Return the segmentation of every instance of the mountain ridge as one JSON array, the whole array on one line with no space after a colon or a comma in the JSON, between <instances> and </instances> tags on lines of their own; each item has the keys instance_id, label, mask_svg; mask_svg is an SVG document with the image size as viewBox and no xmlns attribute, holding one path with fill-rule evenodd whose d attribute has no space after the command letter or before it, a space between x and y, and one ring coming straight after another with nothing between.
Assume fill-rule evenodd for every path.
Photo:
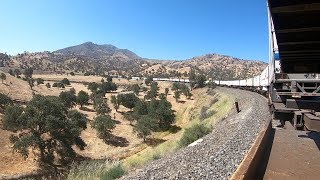
<instances>
[{"instance_id":1,"label":"mountain ridge","mask_svg":"<svg viewBox=\"0 0 320 180\"><path fill-rule=\"evenodd\" d=\"M142 58L133 52L127 49L120 49L115 46L108 44L99 45L91 42L86 42L81 44L64 48L51 52L47 51L31 53L27 52L22 53L15 56L11 56L5 60L0 59L0 66L9 69L16 68L23 69L31 67L37 72L42 73L50 73L54 72L59 73L65 73L74 72L80 74L86 73L93 74L107 74L133 76L141 76L152 75L160 77L181 76L186 78L191 68L212 78L227 79L238 79L252 77L260 73L265 68L267 64L263 62L255 60L245 60L226 55L222 55L214 53L198 56L184 60L162 60ZM7 56L0 56L1 57L9 57Z\"/></svg>"}]
</instances>

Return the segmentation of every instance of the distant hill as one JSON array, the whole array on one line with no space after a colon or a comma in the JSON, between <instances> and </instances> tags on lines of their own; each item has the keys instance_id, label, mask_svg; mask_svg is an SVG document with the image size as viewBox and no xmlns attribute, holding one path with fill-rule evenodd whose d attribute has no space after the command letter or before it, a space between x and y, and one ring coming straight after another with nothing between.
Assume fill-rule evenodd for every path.
<instances>
[{"instance_id":1,"label":"distant hill","mask_svg":"<svg viewBox=\"0 0 320 180\"><path fill-rule=\"evenodd\" d=\"M135 59L140 59L142 58L129 50L125 49L120 49L112 45L98 45L91 42L87 42L82 44L74 46L69 47L52 52L55 53L60 53L66 55L77 55L84 56L96 59L101 59L113 57L120 57L124 59L130 60Z\"/></svg>"},{"instance_id":2,"label":"distant hill","mask_svg":"<svg viewBox=\"0 0 320 180\"><path fill-rule=\"evenodd\" d=\"M43 52L37 52L33 53L27 52L22 53L15 56L8 56L4 54L0 54L0 66L3 61L4 70L11 68L11 69L15 68L24 69L28 67L32 67L36 73L67 73L74 72L78 74L82 74L86 73L93 74L108 74L117 75L136 76L153 75L159 77L188 77L188 74L191 68L195 69L198 73L202 73L212 78L224 80L235 79L242 79L255 76L261 72L267 65L266 63L259 61L251 61L218 54L208 54L181 61L169 60L164 61L162 60L142 58L129 50L125 49L120 49L112 45L99 45L91 42L87 42L82 44L65 48L51 52L47 51Z\"/></svg>"}]
</instances>

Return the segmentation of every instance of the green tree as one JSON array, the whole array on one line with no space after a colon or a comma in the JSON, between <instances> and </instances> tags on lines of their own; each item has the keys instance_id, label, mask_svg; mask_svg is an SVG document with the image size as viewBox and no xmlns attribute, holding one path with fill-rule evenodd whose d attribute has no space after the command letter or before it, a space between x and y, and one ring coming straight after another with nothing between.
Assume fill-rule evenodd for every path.
<instances>
[{"instance_id":1,"label":"green tree","mask_svg":"<svg viewBox=\"0 0 320 180\"><path fill-rule=\"evenodd\" d=\"M177 103L178 102L179 102L181 92L179 91L175 91L174 93L174 97Z\"/></svg>"},{"instance_id":2,"label":"green tree","mask_svg":"<svg viewBox=\"0 0 320 180\"><path fill-rule=\"evenodd\" d=\"M76 92L75 88L70 88L70 90L69 90L72 94L76 94Z\"/></svg>"},{"instance_id":3,"label":"green tree","mask_svg":"<svg viewBox=\"0 0 320 180\"><path fill-rule=\"evenodd\" d=\"M112 77L111 76L107 76L107 82L112 82Z\"/></svg>"},{"instance_id":4,"label":"green tree","mask_svg":"<svg viewBox=\"0 0 320 180\"><path fill-rule=\"evenodd\" d=\"M138 136L142 138L143 138L144 142L145 142L148 135L151 135L152 132L156 130L158 126L157 124L157 120L147 115L142 115L137 122L136 126L134 127L134 131L137 132Z\"/></svg>"},{"instance_id":5,"label":"green tree","mask_svg":"<svg viewBox=\"0 0 320 180\"><path fill-rule=\"evenodd\" d=\"M195 84L196 78L196 76L195 71L192 67L189 73L189 79L191 88L193 88Z\"/></svg>"},{"instance_id":6,"label":"green tree","mask_svg":"<svg viewBox=\"0 0 320 180\"><path fill-rule=\"evenodd\" d=\"M202 74L198 75L196 78L196 82L199 88L201 88L205 87L206 76Z\"/></svg>"},{"instance_id":7,"label":"green tree","mask_svg":"<svg viewBox=\"0 0 320 180\"><path fill-rule=\"evenodd\" d=\"M99 85L95 82L92 82L88 84L88 89L92 92L96 92L98 89Z\"/></svg>"},{"instance_id":8,"label":"green tree","mask_svg":"<svg viewBox=\"0 0 320 180\"><path fill-rule=\"evenodd\" d=\"M80 90L82 91L79 91L77 98L77 103L82 107L84 106L82 105L87 105L89 100L89 96L87 92Z\"/></svg>"},{"instance_id":9,"label":"green tree","mask_svg":"<svg viewBox=\"0 0 320 180\"><path fill-rule=\"evenodd\" d=\"M44 84L44 80L42 78L38 78L36 79L37 85Z\"/></svg>"},{"instance_id":10,"label":"green tree","mask_svg":"<svg viewBox=\"0 0 320 180\"><path fill-rule=\"evenodd\" d=\"M70 85L70 81L66 78L63 78L61 81L62 84L66 85Z\"/></svg>"},{"instance_id":11,"label":"green tree","mask_svg":"<svg viewBox=\"0 0 320 180\"><path fill-rule=\"evenodd\" d=\"M167 130L171 125L174 122L175 116L173 112L171 103L165 99L155 100L157 99L153 99L149 102L148 107L148 115L153 118L157 120L159 128L162 130Z\"/></svg>"},{"instance_id":12,"label":"green tree","mask_svg":"<svg viewBox=\"0 0 320 180\"><path fill-rule=\"evenodd\" d=\"M4 94L0 93L0 107L3 109L8 105L12 103L12 99L8 96Z\"/></svg>"},{"instance_id":13,"label":"green tree","mask_svg":"<svg viewBox=\"0 0 320 180\"><path fill-rule=\"evenodd\" d=\"M113 120L112 119L110 115L100 115L96 117L95 118L92 124L92 127L97 130L98 134L100 138L106 138L110 136L111 132L111 131L115 126L115 121Z\"/></svg>"},{"instance_id":14,"label":"green tree","mask_svg":"<svg viewBox=\"0 0 320 180\"><path fill-rule=\"evenodd\" d=\"M130 89L137 95L139 95L140 88L138 84L133 84L135 85L132 85Z\"/></svg>"},{"instance_id":15,"label":"green tree","mask_svg":"<svg viewBox=\"0 0 320 180\"><path fill-rule=\"evenodd\" d=\"M35 80L32 78L28 78L27 81L31 89L33 89Z\"/></svg>"},{"instance_id":16,"label":"green tree","mask_svg":"<svg viewBox=\"0 0 320 180\"><path fill-rule=\"evenodd\" d=\"M176 91L180 89L180 84L176 82L175 81L172 85L172 86L171 90L174 91Z\"/></svg>"},{"instance_id":17,"label":"green tree","mask_svg":"<svg viewBox=\"0 0 320 180\"><path fill-rule=\"evenodd\" d=\"M9 69L8 73L12 76L14 76L14 73L12 69Z\"/></svg>"},{"instance_id":18,"label":"green tree","mask_svg":"<svg viewBox=\"0 0 320 180\"><path fill-rule=\"evenodd\" d=\"M121 102L119 98L117 96L113 95L111 97L111 103L113 103L114 107L118 113L118 110L120 106Z\"/></svg>"},{"instance_id":19,"label":"green tree","mask_svg":"<svg viewBox=\"0 0 320 180\"><path fill-rule=\"evenodd\" d=\"M147 85L151 85L149 84L153 81L153 77L152 76L148 76L145 80L145 84Z\"/></svg>"},{"instance_id":20,"label":"green tree","mask_svg":"<svg viewBox=\"0 0 320 180\"><path fill-rule=\"evenodd\" d=\"M101 84L100 89L102 92L106 93L112 91L116 91L117 89L117 85L115 83L111 82L105 82Z\"/></svg>"},{"instance_id":21,"label":"green tree","mask_svg":"<svg viewBox=\"0 0 320 180\"><path fill-rule=\"evenodd\" d=\"M95 98L93 102L94 102L93 105L94 108L98 115L103 114L103 115L111 112L111 110L108 105L107 102L107 100L100 97L96 97L98 98Z\"/></svg>"},{"instance_id":22,"label":"green tree","mask_svg":"<svg viewBox=\"0 0 320 180\"><path fill-rule=\"evenodd\" d=\"M135 105L139 100L139 98L133 93L129 93L127 94L120 94L116 97L120 100L121 104L122 105L127 108L131 109L135 107Z\"/></svg>"},{"instance_id":23,"label":"green tree","mask_svg":"<svg viewBox=\"0 0 320 180\"><path fill-rule=\"evenodd\" d=\"M1 81L2 79L2 83L3 85L3 81L6 80L6 74L5 73L1 73L0 75Z\"/></svg>"},{"instance_id":24,"label":"green tree","mask_svg":"<svg viewBox=\"0 0 320 180\"><path fill-rule=\"evenodd\" d=\"M77 101L77 96L71 92L69 91L64 91L60 93L59 97L63 103L68 109L69 107L69 109L74 107Z\"/></svg>"},{"instance_id":25,"label":"green tree","mask_svg":"<svg viewBox=\"0 0 320 180\"><path fill-rule=\"evenodd\" d=\"M47 83L46 86L47 88L51 88L51 87L50 83Z\"/></svg>"},{"instance_id":26,"label":"green tree","mask_svg":"<svg viewBox=\"0 0 320 180\"><path fill-rule=\"evenodd\" d=\"M165 96L167 97L169 92L169 88L165 88Z\"/></svg>"},{"instance_id":27,"label":"green tree","mask_svg":"<svg viewBox=\"0 0 320 180\"><path fill-rule=\"evenodd\" d=\"M181 91L186 97L186 98L190 99L187 97L191 97L191 95L192 95L189 88L184 84L181 86Z\"/></svg>"},{"instance_id":28,"label":"green tree","mask_svg":"<svg viewBox=\"0 0 320 180\"><path fill-rule=\"evenodd\" d=\"M159 91L158 83L156 82L152 82L150 86L150 91L147 92L146 98L148 99L152 99L157 97L158 95L158 89Z\"/></svg>"},{"instance_id":29,"label":"green tree","mask_svg":"<svg viewBox=\"0 0 320 180\"><path fill-rule=\"evenodd\" d=\"M14 72L13 72L16 77L19 77L21 75L21 71L19 69L15 69Z\"/></svg>"},{"instance_id":30,"label":"green tree","mask_svg":"<svg viewBox=\"0 0 320 180\"><path fill-rule=\"evenodd\" d=\"M39 153L40 161L51 164L53 163L55 158L59 159L61 163L66 163L71 161L77 155L71 146L75 145L83 150L86 145L80 135L82 130L86 128L87 121L83 114L82 114L77 111L68 111L66 107L63 105L58 97L36 95L25 107L11 106L6 109L4 116L3 125L5 129L15 132L10 138L11 143L13 143L13 149L22 154L23 157L27 158L29 153L29 148L36 149Z\"/></svg>"},{"instance_id":31,"label":"green tree","mask_svg":"<svg viewBox=\"0 0 320 180\"><path fill-rule=\"evenodd\" d=\"M24 73L25 78L28 78L26 79L30 78L29 79L32 78L33 73L33 69L31 68L27 68L26 70L25 68L23 75Z\"/></svg>"}]
</instances>

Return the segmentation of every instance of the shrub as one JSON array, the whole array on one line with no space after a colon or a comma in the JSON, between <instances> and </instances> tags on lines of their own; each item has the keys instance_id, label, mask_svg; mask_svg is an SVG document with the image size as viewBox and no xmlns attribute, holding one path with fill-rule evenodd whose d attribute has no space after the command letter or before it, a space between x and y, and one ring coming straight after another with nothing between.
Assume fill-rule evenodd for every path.
<instances>
[{"instance_id":1,"label":"shrub","mask_svg":"<svg viewBox=\"0 0 320 180\"><path fill-rule=\"evenodd\" d=\"M61 80L61 84L68 85L70 85L70 81L66 78L65 78Z\"/></svg>"},{"instance_id":2,"label":"shrub","mask_svg":"<svg viewBox=\"0 0 320 180\"><path fill-rule=\"evenodd\" d=\"M52 87L54 87L65 88L64 84L55 82L56 83L53 83Z\"/></svg>"},{"instance_id":3,"label":"shrub","mask_svg":"<svg viewBox=\"0 0 320 180\"><path fill-rule=\"evenodd\" d=\"M204 125L202 124L196 124L188 128L187 128L183 134L183 135L179 142L179 146L182 147L186 146L200 138L210 133L212 131Z\"/></svg>"},{"instance_id":4,"label":"shrub","mask_svg":"<svg viewBox=\"0 0 320 180\"><path fill-rule=\"evenodd\" d=\"M44 84L44 80L42 78L38 78L36 79L37 85Z\"/></svg>"},{"instance_id":5,"label":"shrub","mask_svg":"<svg viewBox=\"0 0 320 180\"><path fill-rule=\"evenodd\" d=\"M12 76L14 76L15 75L12 69L11 70L10 68L8 73Z\"/></svg>"},{"instance_id":6,"label":"shrub","mask_svg":"<svg viewBox=\"0 0 320 180\"><path fill-rule=\"evenodd\" d=\"M145 84L148 85L150 85L153 80L153 77L152 76L148 76L145 80Z\"/></svg>"},{"instance_id":7,"label":"shrub","mask_svg":"<svg viewBox=\"0 0 320 180\"><path fill-rule=\"evenodd\" d=\"M213 89L215 89L217 86L217 84L211 81L210 80L207 84L207 87Z\"/></svg>"},{"instance_id":8,"label":"shrub","mask_svg":"<svg viewBox=\"0 0 320 180\"><path fill-rule=\"evenodd\" d=\"M70 74L71 76L75 76L75 73L74 72L70 72Z\"/></svg>"},{"instance_id":9,"label":"shrub","mask_svg":"<svg viewBox=\"0 0 320 180\"><path fill-rule=\"evenodd\" d=\"M47 88L51 88L51 87L50 83L47 83L46 86Z\"/></svg>"},{"instance_id":10,"label":"shrub","mask_svg":"<svg viewBox=\"0 0 320 180\"><path fill-rule=\"evenodd\" d=\"M2 73L1 72L0 77L2 81L3 84L3 80L6 80L6 74Z\"/></svg>"},{"instance_id":11,"label":"shrub","mask_svg":"<svg viewBox=\"0 0 320 180\"><path fill-rule=\"evenodd\" d=\"M70 88L70 90L69 90L72 94L76 94L76 92L75 88Z\"/></svg>"},{"instance_id":12,"label":"shrub","mask_svg":"<svg viewBox=\"0 0 320 180\"><path fill-rule=\"evenodd\" d=\"M209 111L208 110L209 108L205 106L204 105L201 109L199 117L199 120L203 120L208 118L215 114L217 112L213 110Z\"/></svg>"},{"instance_id":13,"label":"shrub","mask_svg":"<svg viewBox=\"0 0 320 180\"><path fill-rule=\"evenodd\" d=\"M126 172L123 167L120 164L111 168L107 171L104 173L103 174L101 177L102 180L111 180L119 178L125 174Z\"/></svg>"},{"instance_id":14,"label":"shrub","mask_svg":"<svg viewBox=\"0 0 320 180\"><path fill-rule=\"evenodd\" d=\"M10 97L4 94L0 93L0 107L4 108L6 105L7 107L7 105L12 103L12 101Z\"/></svg>"}]
</instances>

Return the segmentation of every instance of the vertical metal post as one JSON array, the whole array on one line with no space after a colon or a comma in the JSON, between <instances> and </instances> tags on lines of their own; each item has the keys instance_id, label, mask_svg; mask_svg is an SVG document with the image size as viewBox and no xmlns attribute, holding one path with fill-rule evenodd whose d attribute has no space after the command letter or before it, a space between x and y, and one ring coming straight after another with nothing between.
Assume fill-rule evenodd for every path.
<instances>
[{"instance_id":1,"label":"vertical metal post","mask_svg":"<svg viewBox=\"0 0 320 180\"><path fill-rule=\"evenodd\" d=\"M238 114L240 111L238 101L236 98L235 105L237 112Z\"/></svg>"}]
</instances>

